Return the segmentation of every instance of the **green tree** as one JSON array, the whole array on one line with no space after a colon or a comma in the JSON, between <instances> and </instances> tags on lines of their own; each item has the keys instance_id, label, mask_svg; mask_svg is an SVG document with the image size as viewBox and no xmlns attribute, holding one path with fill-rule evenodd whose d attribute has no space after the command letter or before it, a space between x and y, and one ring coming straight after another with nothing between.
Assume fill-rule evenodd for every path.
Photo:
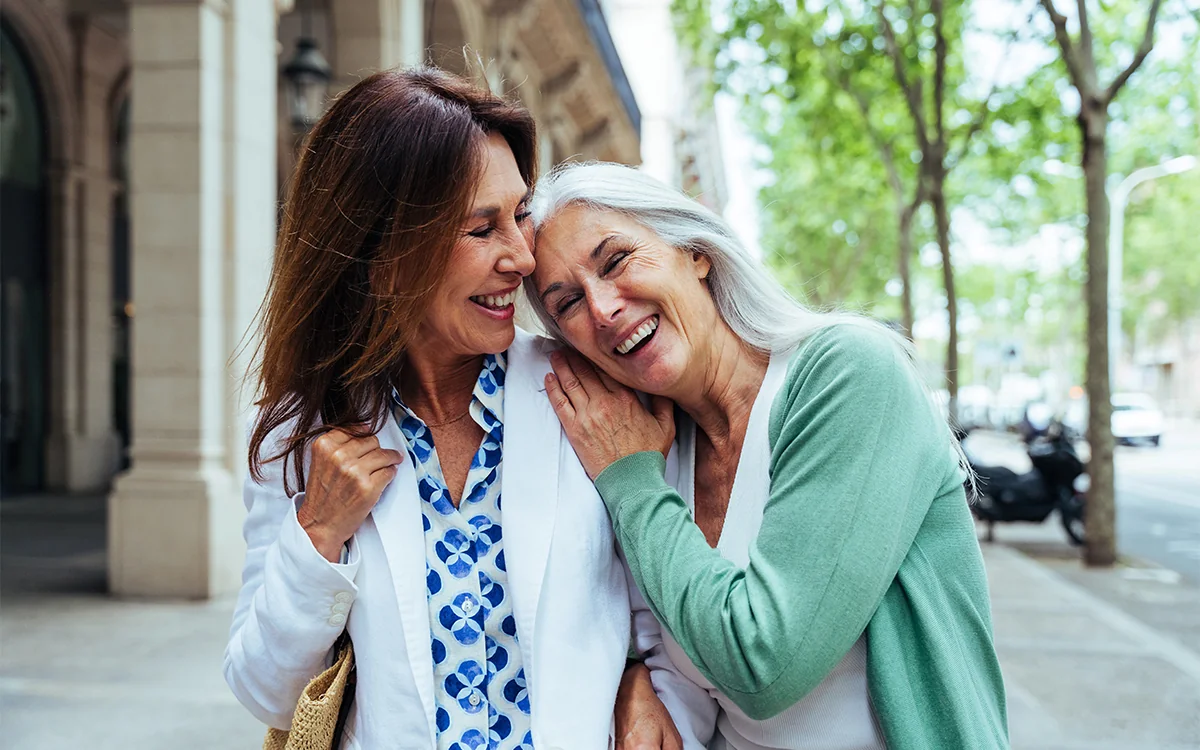
<instances>
[{"instance_id":1,"label":"green tree","mask_svg":"<svg viewBox=\"0 0 1200 750\"><path fill-rule=\"evenodd\" d=\"M932 209L934 234L942 259L942 278L949 324L945 370L952 414L957 397L958 363L957 305L951 247L949 175L968 153L969 144L987 123L993 91L968 84L960 42L966 24L969 4L963 0L912 0L908 3L839 1L733 0L728 10L729 24L720 34L712 34L706 0L675 0L684 39L715 67L719 83L744 96L751 107L771 106L788 116L777 132L756 128L764 142L777 141L785 127L814 144L825 144L821 154L806 153L802 161L829 163L837 176L851 172L866 153L873 153L890 196L897 266L902 284L901 315L904 327L911 332L913 316L911 264L917 210L926 201ZM807 171L792 164L803 148L772 155L771 164L774 175ZM766 236L795 237L786 227L797 224L793 218L768 209L768 223L784 219L784 226L764 232ZM855 219L869 220L878 213L858 211ZM863 187L855 182L852 186L862 201ZM853 226L857 237L864 234L864 224ZM871 204L879 200L878 191L869 191Z\"/></svg>"},{"instance_id":2,"label":"green tree","mask_svg":"<svg viewBox=\"0 0 1200 750\"><path fill-rule=\"evenodd\" d=\"M1129 210L1127 251L1125 257L1124 305L1122 311L1122 325L1130 340L1157 343L1200 313L1200 214L1200 175L1194 172L1145 184L1141 190L1136 191Z\"/></svg>"},{"instance_id":3,"label":"green tree","mask_svg":"<svg viewBox=\"0 0 1200 750\"><path fill-rule=\"evenodd\" d=\"M1111 566L1116 560L1111 389L1108 344L1108 252L1109 206L1105 185L1109 174L1107 142L1110 104L1153 49L1155 25L1162 0L1149 0L1139 44L1128 62L1111 67L1112 60L1098 57L1092 27L1095 14L1084 0L1076 0L1076 36L1068 29L1068 18L1057 10L1054 0L1039 0L1052 22L1060 56L1080 102L1078 122L1088 221L1086 231L1087 255L1086 305L1087 309L1087 348L1086 385L1089 401L1088 439L1091 451L1085 559L1089 565Z\"/></svg>"}]
</instances>

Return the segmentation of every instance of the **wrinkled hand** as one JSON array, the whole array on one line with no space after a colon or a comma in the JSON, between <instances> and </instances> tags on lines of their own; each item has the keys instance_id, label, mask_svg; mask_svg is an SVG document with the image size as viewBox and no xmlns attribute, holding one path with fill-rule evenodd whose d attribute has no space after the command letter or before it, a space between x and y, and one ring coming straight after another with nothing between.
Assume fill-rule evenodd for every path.
<instances>
[{"instance_id":1,"label":"wrinkled hand","mask_svg":"<svg viewBox=\"0 0 1200 750\"><path fill-rule=\"evenodd\" d=\"M648 411L638 399L636 393L595 368L578 354L562 351L551 354L553 373L546 376L547 394L568 438L588 475L594 480L609 465L625 456L644 451L657 451L667 455L675 436L673 402L657 395L652 398L652 411Z\"/></svg>"},{"instance_id":2,"label":"wrinkled hand","mask_svg":"<svg viewBox=\"0 0 1200 750\"><path fill-rule=\"evenodd\" d=\"M615 725L615 750L682 750L682 739L665 707L657 695L651 682L649 670L642 664L633 664L624 671L618 691L614 713Z\"/></svg>"},{"instance_id":3,"label":"wrinkled hand","mask_svg":"<svg viewBox=\"0 0 1200 750\"><path fill-rule=\"evenodd\" d=\"M376 436L357 438L340 429L332 429L314 440L311 449L311 462L306 483L304 503L298 512L299 522L311 539L316 550L330 562L340 562L342 547L358 529L379 499L383 490L396 474L396 465L403 461L401 452L381 448Z\"/></svg>"}]
</instances>

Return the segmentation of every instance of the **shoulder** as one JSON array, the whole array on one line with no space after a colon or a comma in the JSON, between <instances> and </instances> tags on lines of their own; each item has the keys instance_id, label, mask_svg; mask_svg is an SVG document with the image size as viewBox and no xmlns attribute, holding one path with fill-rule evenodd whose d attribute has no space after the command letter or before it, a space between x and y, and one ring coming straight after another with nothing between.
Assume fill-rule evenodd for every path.
<instances>
[{"instance_id":1,"label":"shoulder","mask_svg":"<svg viewBox=\"0 0 1200 750\"><path fill-rule=\"evenodd\" d=\"M508 349L507 355L510 365L515 359L522 363L547 361L550 353L563 347L562 345L549 337L529 332L517 327L512 345Z\"/></svg>"},{"instance_id":2,"label":"shoulder","mask_svg":"<svg viewBox=\"0 0 1200 750\"><path fill-rule=\"evenodd\" d=\"M534 388L540 388L544 377L550 370L549 355L554 351L562 348L562 344L550 338L527 332L518 327L514 339L507 352L507 386L517 383L532 383Z\"/></svg>"},{"instance_id":3,"label":"shoulder","mask_svg":"<svg viewBox=\"0 0 1200 750\"><path fill-rule=\"evenodd\" d=\"M807 419L827 418L834 413L844 416L861 413L873 419L878 418L880 410L891 410L903 404L903 410L927 408L929 397L906 343L901 337L879 324L864 320L837 323L815 332L801 343L791 356L785 381L772 407L772 422L778 427L788 416L804 411Z\"/></svg>"},{"instance_id":4,"label":"shoulder","mask_svg":"<svg viewBox=\"0 0 1200 750\"><path fill-rule=\"evenodd\" d=\"M897 334L876 323L864 320L836 323L813 333L797 347L791 358L787 380L790 387L812 377L821 380L832 377L846 377L868 380L884 377L916 377L911 355L904 340Z\"/></svg>"}]
</instances>

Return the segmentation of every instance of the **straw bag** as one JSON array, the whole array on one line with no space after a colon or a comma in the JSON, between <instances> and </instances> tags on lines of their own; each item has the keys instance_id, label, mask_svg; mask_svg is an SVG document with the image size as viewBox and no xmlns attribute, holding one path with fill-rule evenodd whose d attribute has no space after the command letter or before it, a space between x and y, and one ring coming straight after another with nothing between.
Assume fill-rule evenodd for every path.
<instances>
[{"instance_id":1,"label":"straw bag","mask_svg":"<svg viewBox=\"0 0 1200 750\"><path fill-rule=\"evenodd\" d=\"M336 644L337 656L333 665L312 679L302 692L296 707L290 730L269 729L263 743L263 750L337 750L340 746L345 723L353 700L356 683L353 647L348 636L344 632Z\"/></svg>"}]
</instances>

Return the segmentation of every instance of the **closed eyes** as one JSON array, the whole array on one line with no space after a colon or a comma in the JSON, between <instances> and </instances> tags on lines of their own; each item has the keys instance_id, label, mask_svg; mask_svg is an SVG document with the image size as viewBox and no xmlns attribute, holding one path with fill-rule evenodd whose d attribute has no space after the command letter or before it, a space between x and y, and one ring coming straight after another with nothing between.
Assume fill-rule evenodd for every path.
<instances>
[{"instance_id":1,"label":"closed eyes","mask_svg":"<svg viewBox=\"0 0 1200 750\"><path fill-rule=\"evenodd\" d=\"M498 227L494 222L467 232L467 235L476 238L486 238L491 236ZM516 222L519 226L529 220L531 213L523 203L514 216Z\"/></svg>"},{"instance_id":2,"label":"closed eyes","mask_svg":"<svg viewBox=\"0 0 1200 750\"><path fill-rule=\"evenodd\" d=\"M632 250L619 249L615 251L606 259L599 272L600 278L605 278L614 272L632 254ZM571 310L583 295L577 293L563 296L555 306L554 317L560 317Z\"/></svg>"}]
</instances>

